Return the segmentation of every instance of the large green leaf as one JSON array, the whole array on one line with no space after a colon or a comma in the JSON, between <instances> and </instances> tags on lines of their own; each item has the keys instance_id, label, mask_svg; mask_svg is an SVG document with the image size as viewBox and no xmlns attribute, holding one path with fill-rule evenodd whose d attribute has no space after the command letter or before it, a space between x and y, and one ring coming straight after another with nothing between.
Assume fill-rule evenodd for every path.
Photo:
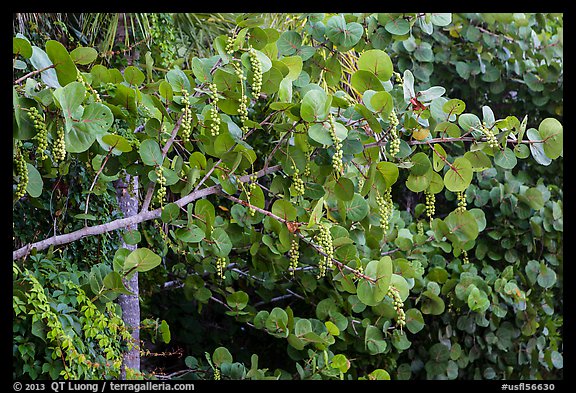
<instances>
[{"instance_id":1,"label":"large green leaf","mask_svg":"<svg viewBox=\"0 0 576 393\"><path fill-rule=\"evenodd\" d=\"M146 139L140 144L139 151L142 162L146 165L153 166L162 164L162 153L158 144L155 140L150 139Z\"/></svg>"},{"instance_id":2,"label":"large green leaf","mask_svg":"<svg viewBox=\"0 0 576 393\"><path fill-rule=\"evenodd\" d=\"M91 63L96 60L98 56L98 52L94 48L88 47L78 47L70 52L70 56L74 63L82 65L87 65Z\"/></svg>"},{"instance_id":3,"label":"large green leaf","mask_svg":"<svg viewBox=\"0 0 576 393\"><path fill-rule=\"evenodd\" d=\"M130 253L125 259L123 269L126 272L132 271L134 270L138 272L144 272L152 269L160 264L162 258L149 249L147 248L138 248Z\"/></svg>"},{"instance_id":4,"label":"large green leaf","mask_svg":"<svg viewBox=\"0 0 576 393\"><path fill-rule=\"evenodd\" d=\"M543 146L544 153L551 159L555 159L562 155L563 151L563 126L559 121L553 118L545 118L540 124L538 130L540 135L544 141Z\"/></svg>"},{"instance_id":5,"label":"large green leaf","mask_svg":"<svg viewBox=\"0 0 576 393\"><path fill-rule=\"evenodd\" d=\"M290 201L283 199L276 200L272 206L271 212L281 218L288 221L294 221L297 216L297 211Z\"/></svg>"},{"instance_id":6,"label":"large green leaf","mask_svg":"<svg viewBox=\"0 0 576 393\"><path fill-rule=\"evenodd\" d=\"M533 158L540 164L547 166L552 162L552 159L545 154L543 139L539 131L533 128L529 128L526 132L527 139L533 142L529 144L529 148Z\"/></svg>"},{"instance_id":7,"label":"large green leaf","mask_svg":"<svg viewBox=\"0 0 576 393\"><path fill-rule=\"evenodd\" d=\"M464 191L470 184L473 176L473 172L471 163L466 158L462 157L457 157L454 161L451 168L445 173L444 178L444 183L447 189L453 192Z\"/></svg>"},{"instance_id":8,"label":"large green leaf","mask_svg":"<svg viewBox=\"0 0 576 393\"><path fill-rule=\"evenodd\" d=\"M334 15L326 22L326 35L331 42L338 46L340 51L345 51L351 48L359 42L364 32L362 25L356 22L347 23L342 15Z\"/></svg>"},{"instance_id":9,"label":"large green leaf","mask_svg":"<svg viewBox=\"0 0 576 393\"><path fill-rule=\"evenodd\" d=\"M495 164L503 168L508 170L512 169L516 166L517 162L517 157L511 149L506 147L504 150L498 150L494 156L494 160Z\"/></svg>"},{"instance_id":10,"label":"large green leaf","mask_svg":"<svg viewBox=\"0 0 576 393\"><path fill-rule=\"evenodd\" d=\"M385 81L389 80L393 72L393 65L391 60L387 53L378 49L373 49L362 52L357 62L358 68L360 70L370 71L380 80Z\"/></svg>"},{"instance_id":11,"label":"large green leaf","mask_svg":"<svg viewBox=\"0 0 576 393\"><path fill-rule=\"evenodd\" d=\"M50 59L46 53L41 49L35 46L32 46L32 55L29 60L36 70L44 70L41 74L41 78L44 83L48 86L53 88L57 88L61 87L61 86L58 80L58 77L54 68L47 68L53 65L52 61Z\"/></svg>"},{"instance_id":12,"label":"large green leaf","mask_svg":"<svg viewBox=\"0 0 576 393\"><path fill-rule=\"evenodd\" d=\"M43 186L43 181L41 176L38 170L34 166L27 162L26 164L28 171L28 182L26 187L26 191L31 197L36 198L40 196L42 192Z\"/></svg>"},{"instance_id":13,"label":"large green leaf","mask_svg":"<svg viewBox=\"0 0 576 393\"><path fill-rule=\"evenodd\" d=\"M230 252L232 248L232 243L228 234L223 228L218 228L213 229L211 236L213 242L212 245L215 255L219 257L223 257L227 256Z\"/></svg>"},{"instance_id":14,"label":"large green leaf","mask_svg":"<svg viewBox=\"0 0 576 393\"><path fill-rule=\"evenodd\" d=\"M324 90L319 90L315 89L307 92L302 99L300 110L300 114L303 120L310 122L314 122L326 120L328 116L331 103L331 96L328 96Z\"/></svg>"},{"instance_id":15,"label":"large green leaf","mask_svg":"<svg viewBox=\"0 0 576 393\"><path fill-rule=\"evenodd\" d=\"M352 75L351 80L352 85L358 92L362 94L367 90L382 91L384 90L382 83L372 72L364 70L358 70Z\"/></svg>"},{"instance_id":16,"label":"large green leaf","mask_svg":"<svg viewBox=\"0 0 576 393\"><path fill-rule=\"evenodd\" d=\"M346 201L352 201L354 194L354 183L349 179L345 177L340 177L337 181L334 186L334 193L339 200Z\"/></svg>"},{"instance_id":17,"label":"large green leaf","mask_svg":"<svg viewBox=\"0 0 576 393\"><path fill-rule=\"evenodd\" d=\"M45 46L47 55L55 66L57 77L60 85L64 86L71 82L77 81L78 71L70 55L64 46L60 42L53 40L47 41Z\"/></svg>"},{"instance_id":18,"label":"large green leaf","mask_svg":"<svg viewBox=\"0 0 576 393\"><path fill-rule=\"evenodd\" d=\"M454 239L454 235L458 241L464 243L477 238L479 231L478 224L474 215L467 210L462 212L454 211L449 214L444 221L450 230L450 238Z\"/></svg>"},{"instance_id":19,"label":"large green leaf","mask_svg":"<svg viewBox=\"0 0 576 393\"><path fill-rule=\"evenodd\" d=\"M361 221L365 217L366 217L369 211L369 206L367 201L359 194L355 193L351 201L345 202L346 217L352 221Z\"/></svg>"}]
</instances>

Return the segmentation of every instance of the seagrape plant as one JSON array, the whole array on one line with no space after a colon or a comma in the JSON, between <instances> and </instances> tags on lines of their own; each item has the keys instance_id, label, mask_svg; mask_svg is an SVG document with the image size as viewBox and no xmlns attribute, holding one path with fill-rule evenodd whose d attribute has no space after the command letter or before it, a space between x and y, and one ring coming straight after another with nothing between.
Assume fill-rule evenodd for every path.
<instances>
[{"instance_id":1,"label":"seagrape plant","mask_svg":"<svg viewBox=\"0 0 576 393\"><path fill-rule=\"evenodd\" d=\"M143 51L140 61L122 68L108 64L94 46L68 47L52 38L39 45L20 33L13 36L13 357L15 378L119 378L125 352L136 347L145 358L144 345L134 339L116 301L119 296L134 294L125 283L139 273L143 310L141 334L161 346L186 336L205 337L202 345L188 345L178 378L203 379L561 379L563 364L562 329L562 184L544 171L563 161L561 98L554 89L561 73L561 21L558 15L518 14L383 13L361 14L303 13L294 28L267 26L258 14L239 14L233 29L212 39L211 54L161 68ZM516 91L523 103L502 105L496 102L509 77L527 82ZM115 197L119 191L137 200L137 211L130 216L120 213ZM200 326L206 313L228 330L217 343L210 328ZM127 378L163 378L149 370L128 369ZM482 97L469 94L469 85L497 84ZM154 298L171 291L169 309L160 312ZM185 313L200 322L187 325L177 319Z\"/></svg>"}]
</instances>

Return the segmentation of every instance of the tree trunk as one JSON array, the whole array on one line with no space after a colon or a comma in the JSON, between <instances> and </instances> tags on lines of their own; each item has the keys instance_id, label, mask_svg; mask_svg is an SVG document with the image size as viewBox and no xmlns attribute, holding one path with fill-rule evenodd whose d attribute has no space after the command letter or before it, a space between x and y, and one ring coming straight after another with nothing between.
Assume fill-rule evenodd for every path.
<instances>
[{"instance_id":1,"label":"tree trunk","mask_svg":"<svg viewBox=\"0 0 576 393\"><path fill-rule=\"evenodd\" d=\"M130 368L138 372L140 371L140 337L139 333L140 321L139 287L138 286L138 272L135 272L131 279L124 282L127 288L134 295L119 295L118 302L122 310L122 319L130 330L133 338L134 347L124 354L123 362L121 372L121 379L126 379L126 368ZM117 181L116 186L117 196L119 207L126 218L138 214L138 176L133 177L126 174L127 184L120 180ZM122 247L132 250L137 249L136 245L127 245L122 240ZM127 189L128 183L132 183L131 189L134 190L134 196L131 196ZM126 228L127 229L137 229L137 223Z\"/></svg>"}]
</instances>

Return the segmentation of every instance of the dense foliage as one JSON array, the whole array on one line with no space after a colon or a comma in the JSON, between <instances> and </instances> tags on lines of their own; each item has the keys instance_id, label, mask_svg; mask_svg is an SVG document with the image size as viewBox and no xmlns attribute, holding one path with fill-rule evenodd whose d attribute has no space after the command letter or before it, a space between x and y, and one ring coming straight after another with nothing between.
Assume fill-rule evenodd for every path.
<instances>
[{"instance_id":1,"label":"dense foliage","mask_svg":"<svg viewBox=\"0 0 576 393\"><path fill-rule=\"evenodd\" d=\"M142 370L129 371L128 378L245 379L560 379L563 371L563 240L562 14L476 14L384 13L380 14L303 14L278 27L275 17L250 14L224 18L203 53L188 51L192 29L170 30L190 19L161 14L147 16L152 39L133 65L70 39L75 46L15 34L13 47L15 71L13 93L14 259L14 378L118 378L122 352L141 344ZM127 291L124 281L138 271L142 304L142 343L132 342L114 300ZM138 230L128 230L115 201L118 191L139 197ZM141 190L118 190L116 181L137 175ZM134 252L121 247L122 243L138 246Z\"/></svg>"}]
</instances>

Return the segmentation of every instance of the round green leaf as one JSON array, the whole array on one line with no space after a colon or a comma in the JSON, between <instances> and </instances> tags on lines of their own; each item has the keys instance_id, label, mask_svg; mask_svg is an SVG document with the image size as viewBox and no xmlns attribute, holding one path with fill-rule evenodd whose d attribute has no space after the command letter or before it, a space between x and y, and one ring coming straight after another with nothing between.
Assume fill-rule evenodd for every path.
<instances>
[{"instance_id":1,"label":"round green leaf","mask_svg":"<svg viewBox=\"0 0 576 393\"><path fill-rule=\"evenodd\" d=\"M445 173L444 178L444 184L448 190L454 192L463 191L470 185L473 175L472 167L470 161L463 157L459 157L454 160L451 168Z\"/></svg>"},{"instance_id":2,"label":"round green leaf","mask_svg":"<svg viewBox=\"0 0 576 393\"><path fill-rule=\"evenodd\" d=\"M277 199L272 206L271 212L277 216L284 219L288 221L294 221L297 216L297 211L290 201L282 199Z\"/></svg>"},{"instance_id":3,"label":"round green leaf","mask_svg":"<svg viewBox=\"0 0 576 393\"><path fill-rule=\"evenodd\" d=\"M372 72L364 70L358 70L352 75L351 80L352 87L362 94L367 90L382 91L384 90L382 83Z\"/></svg>"},{"instance_id":4,"label":"round green leaf","mask_svg":"<svg viewBox=\"0 0 576 393\"><path fill-rule=\"evenodd\" d=\"M157 266L161 263L161 257L153 252L147 248L138 248L130 253L125 259L124 264L123 270L126 272L131 271L134 269L138 272L144 272L152 269Z\"/></svg>"},{"instance_id":5,"label":"round green leaf","mask_svg":"<svg viewBox=\"0 0 576 393\"><path fill-rule=\"evenodd\" d=\"M354 183L349 179L345 177L340 177L335 184L334 189L334 193L339 200L346 201L351 201L354 196Z\"/></svg>"},{"instance_id":6,"label":"round green leaf","mask_svg":"<svg viewBox=\"0 0 576 393\"><path fill-rule=\"evenodd\" d=\"M432 315L440 315L444 312L445 308L445 303L440 297L429 290L425 290L427 291L422 292L421 303L421 310L423 314Z\"/></svg>"},{"instance_id":7,"label":"round green leaf","mask_svg":"<svg viewBox=\"0 0 576 393\"><path fill-rule=\"evenodd\" d=\"M102 141L111 147L113 147L124 153L132 151L132 147L130 143L123 137L119 135L115 134L107 134L102 137Z\"/></svg>"},{"instance_id":8,"label":"round green leaf","mask_svg":"<svg viewBox=\"0 0 576 393\"><path fill-rule=\"evenodd\" d=\"M219 257L225 257L229 254L232 249L232 243L229 237L227 232L222 228L217 227L213 229L211 236L213 242L212 245L214 250L214 254Z\"/></svg>"},{"instance_id":9,"label":"round green leaf","mask_svg":"<svg viewBox=\"0 0 576 393\"><path fill-rule=\"evenodd\" d=\"M401 300L404 301L408 298L409 294L409 287L408 283L404 277L397 274L392 274L390 285L394 287L398 290Z\"/></svg>"},{"instance_id":10,"label":"round green leaf","mask_svg":"<svg viewBox=\"0 0 576 393\"><path fill-rule=\"evenodd\" d=\"M406 328L413 334L417 333L422 330L425 325L422 313L418 309L412 308L407 310L405 314L406 320Z\"/></svg>"},{"instance_id":11,"label":"round green leaf","mask_svg":"<svg viewBox=\"0 0 576 393\"><path fill-rule=\"evenodd\" d=\"M479 118L475 114L467 113L463 113L465 114L461 114L458 118L458 125L466 132L472 131L471 130L471 128L478 128L481 126L481 122Z\"/></svg>"},{"instance_id":12,"label":"round green leaf","mask_svg":"<svg viewBox=\"0 0 576 393\"><path fill-rule=\"evenodd\" d=\"M139 153L143 163L150 166L161 165L163 160L162 157L162 153L158 144L155 140L149 139L145 139L140 145L139 149Z\"/></svg>"},{"instance_id":13,"label":"round green leaf","mask_svg":"<svg viewBox=\"0 0 576 393\"><path fill-rule=\"evenodd\" d=\"M388 92L384 91L379 91L374 93L370 99L370 103L372 108L375 112L380 114L381 118L388 118L393 108L393 101L392 97Z\"/></svg>"},{"instance_id":14,"label":"round green leaf","mask_svg":"<svg viewBox=\"0 0 576 393\"><path fill-rule=\"evenodd\" d=\"M46 53L41 49L36 46L32 46L32 55L29 60L36 70L44 70L41 74L41 78L44 83L48 86L53 88L57 88L61 87L60 83L59 83L57 74L55 68L47 68L53 65L53 63Z\"/></svg>"},{"instance_id":15,"label":"round green leaf","mask_svg":"<svg viewBox=\"0 0 576 393\"><path fill-rule=\"evenodd\" d=\"M371 49L362 53L357 61L358 69L368 71L375 75L379 80L384 81L389 80L393 72L393 64L388 54L382 50L376 49Z\"/></svg>"},{"instance_id":16,"label":"round green leaf","mask_svg":"<svg viewBox=\"0 0 576 393\"><path fill-rule=\"evenodd\" d=\"M450 114L454 114L458 115L462 113L465 109L466 105L465 105L464 101L457 99L451 99L444 103L444 104L442 108L445 113Z\"/></svg>"},{"instance_id":17,"label":"round green leaf","mask_svg":"<svg viewBox=\"0 0 576 393\"><path fill-rule=\"evenodd\" d=\"M125 68L124 73L124 78L126 82L133 86L138 86L144 82L145 77L144 73L134 66L129 66Z\"/></svg>"},{"instance_id":18,"label":"round green leaf","mask_svg":"<svg viewBox=\"0 0 576 393\"><path fill-rule=\"evenodd\" d=\"M376 181L381 180L385 190L386 189L392 186L397 180L399 175L399 171L398 167L393 162L382 161L376 164Z\"/></svg>"},{"instance_id":19,"label":"round green leaf","mask_svg":"<svg viewBox=\"0 0 576 393\"><path fill-rule=\"evenodd\" d=\"M503 168L508 170L512 169L516 166L517 162L517 157L511 149L506 147L503 151L499 150L494 154L494 160L495 164Z\"/></svg>"},{"instance_id":20,"label":"round green leaf","mask_svg":"<svg viewBox=\"0 0 576 393\"><path fill-rule=\"evenodd\" d=\"M331 102L331 97L328 96L324 90L319 90L315 89L307 92L301 101L300 114L303 120L309 122L314 122L326 120L328 116Z\"/></svg>"},{"instance_id":21,"label":"round green leaf","mask_svg":"<svg viewBox=\"0 0 576 393\"><path fill-rule=\"evenodd\" d=\"M359 42L364 32L363 26L356 22L346 23L345 18L341 15L334 15L326 22L326 35L331 42L338 46L342 52L351 48Z\"/></svg>"},{"instance_id":22,"label":"round green leaf","mask_svg":"<svg viewBox=\"0 0 576 393\"><path fill-rule=\"evenodd\" d=\"M226 301L228 305L229 306L233 309L235 310L239 310L243 309L247 305L249 298L248 294L246 292L242 291L236 291L226 297Z\"/></svg>"},{"instance_id":23,"label":"round green leaf","mask_svg":"<svg viewBox=\"0 0 576 393\"><path fill-rule=\"evenodd\" d=\"M180 208L176 203L169 203L162 207L161 218L161 220L165 223L169 223L179 218Z\"/></svg>"},{"instance_id":24,"label":"round green leaf","mask_svg":"<svg viewBox=\"0 0 576 393\"><path fill-rule=\"evenodd\" d=\"M24 57L25 58L29 58L31 57L33 52L31 44L25 39L17 37L13 37L13 54L18 54Z\"/></svg>"},{"instance_id":25,"label":"round green leaf","mask_svg":"<svg viewBox=\"0 0 576 393\"><path fill-rule=\"evenodd\" d=\"M310 126L308 130L308 136L313 140L324 146L332 146L334 142L332 138L328 129L324 127L324 125L320 123L317 123Z\"/></svg>"},{"instance_id":26,"label":"round green leaf","mask_svg":"<svg viewBox=\"0 0 576 393\"><path fill-rule=\"evenodd\" d=\"M439 173L435 172L432 172L430 179L430 183L427 189L427 191L433 194L437 194L441 192L444 188L444 183L442 177Z\"/></svg>"},{"instance_id":27,"label":"round green leaf","mask_svg":"<svg viewBox=\"0 0 576 393\"><path fill-rule=\"evenodd\" d=\"M555 272L551 269L542 263L540 267L539 273L537 277L537 283L543 288L547 289L552 287L556 283L557 277Z\"/></svg>"},{"instance_id":28,"label":"round green leaf","mask_svg":"<svg viewBox=\"0 0 576 393\"><path fill-rule=\"evenodd\" d=\"M302 46L302 37L297 32L293 31L284 31L280 36L276 42L277 47L280 55L286 56L290 56L296 54L297 50Z\"/></svg>"},{"instance_id":29,"label":"round green leaf","mask_svg":"<svg viewBox=\"0 0 576 393\"><path fill-rule=\"evenodd\" d=\"M480 150L474 151L469 151L464 154L464 158L471 162L470 163L474 172L480 172L484 170L492 167L490 159L484 152Z\"/></svg>"},{"instance_id":30,"label":"round green leaf","mask_svg":"<svg viewBox=\"0 0 576 393\"><path fill-rule=\"evenodd\" d=\"M463 212L454 211L449 214L444 221L449 228L451 236L455 236L458 241L462 243L476 239L479 233L478 224L474 215L467 210Z\"/></svg>"},{"instance_id":31,"label":"round green leaf","mask_svg":"<svg viewBox=\"0 0 576 393\"><path fill-rule=\"evenodd\" d=\"M368 214L369 210L369 206L367 201L359 194L355 193L351 201L345 202L345 206L346 216L349 220L354 221L360 221L365 218Z\"/></svg>"},{"instance_id":32,"label":"round green leaf","mask_svg":"<svg viewBox=\"0 0 576 393\"><path fill-rule=\"evenodd\" d=\"M70 56L74 63L82 65L87 65L91 63L97 59L98 53L94 48L88 47L78 47L70 52Z\"/></svg>"},{"instance_id":33,"label":"round green leaf","mask_svg":"<svg viewBox=\"0 0 576 393\"><path fill-rule=\"evenodd\" d=\"M422 175L415 175L411 172L407 179L406 184L407 188L414 192L421 192L427 189L430 185L433 173L435 173L430 166L429 171Z\"/></svg>"},{"instance_id":34,"label":"round green leaf","mask_svg":"<svg viewBox=\"0 0 576 393\"><path fill-rule=\"evenodd\" d=\"M427 154L423 152L419 152L412 157L411 161L413 165L410 169L410 173L416 176L421 176L427 174L430 170L432 165L429 159Z\"/></svg>"},{"instance_id":35,"label":"round green leaf","mask_svg":"<svg viewBox=\"0 0 576 393\"><path fill-rule=\"evenodd\" d=\"M134 245L139 243L141 240L141 235L139 231L137 230L126 230L122 232L122 238L126 244L130 245Z\"/></svg>"},{"instance_id":36,"label":"round green leaf","mask_svg":"<svg viewBox=\"0 0 576 393\"><path fill-rule=\"evenodd\" d=\"M176 237L180 240L184 242L191 243L197 243L205 238L205 234L204 230L193 224L186 228L178 228L175 232Z\"/></svg>"},{"instance_id":37,"label":"round green leaf","mask_svg":"<svg viewBox=\"0 0 576 393\"><path fill-rule=\"evenodd\" d=\"M452 14L450 13L431 13L430 16L430 22L435 25L441 27L449 25L452 21Z\"/></svg>"},{"instance_id":38,"label":"round green leaf","mask_svg":"<svg viewBox=\"0 0 576 393\"><path fill-rule=\"evenodd\" d=\"M387 31L392 34L397 35L402 35L407 34L410 30L410 23L400 15L395 19L391 20L384 26Z\"/></svg>"},{"instance_id":39,"label":"round green leaf","mask_svg":"<svg viewBox=\"0 0 576 393\"><path fill-rule=\"evenodd\" d=\"M540 124L538 130L540 135L544 141L543 146L544 153L551 159L557 159L563 152L563 126L557 119L551 118L545 118Z\"/></svg>"},{"instance_id":40,"label":"round green leaf","mask_svg":"<svg viewBox=\"0 0 576 393\"><path fill-rule=\"evenodd\" d=\"M232 355L230 353L227 348L223 347L219 347L214 350L214 351L212 355L212 361L216 367L220 367L223 363L232 363L233 359Z\"/></svg>"}]
</instances>

